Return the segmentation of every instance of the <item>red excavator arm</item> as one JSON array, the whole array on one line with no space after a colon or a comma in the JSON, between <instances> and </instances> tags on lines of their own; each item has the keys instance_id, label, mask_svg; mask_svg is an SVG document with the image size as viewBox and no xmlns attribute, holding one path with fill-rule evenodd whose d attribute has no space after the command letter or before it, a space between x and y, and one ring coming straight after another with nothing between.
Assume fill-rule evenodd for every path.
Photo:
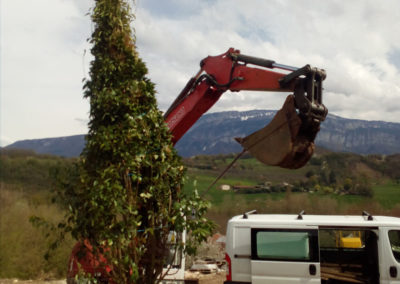
<instances>
[{"instance_id":1,"label":"red excavator arm","mask_svg":"<svg viewBox=\"0 0 400 284\"><path fill-rule=\"evenodd\" d=\"M244 90L257 91L293 91L294 95L285 103L282 114L276 116L275 126L266 130L252 138L237 139L242 145L260 160L267 164L283 166L289 168L296 168L303 165L311 156L313 149L315 136L319 129L320 122L324 120L328 111L322 103L322 81L326 78L325 70L314 68L307 65L302 68L297 68L275 63L274 61L243 55L237 50L231 48L224 54L217 56L209 56L201 61L201 68L195 77L191 78L185 87L165 114L165 119L173 135L174 144L183 136L198 119L216 103L225 91L240 91ZM256 144L262 148L268 144L271 153L281 150L282 154L272 160L259 158L267 152L257 153ZM286 122L286 138L274 139L266 143L260 143L268 137L276 136ZM291 141L283 151L282 147L276 148L276 143L281 144L281 139ZM286 70L286 73L279 73L271 70L278 69ZM288 159L287 154L293 156ZM305 146L305 141L310 142ZM300 144L302 149L297 149Z\"/></svg>"}]
</instances>

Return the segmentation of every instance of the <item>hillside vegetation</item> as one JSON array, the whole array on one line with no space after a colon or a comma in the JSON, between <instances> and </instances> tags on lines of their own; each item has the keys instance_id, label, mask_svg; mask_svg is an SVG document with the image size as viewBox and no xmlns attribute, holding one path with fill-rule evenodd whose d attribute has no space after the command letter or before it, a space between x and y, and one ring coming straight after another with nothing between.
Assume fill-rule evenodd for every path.
<instances>
[{"instance_id":1,"label":"hillside vegetation","mask_svg":"<svg viewBox=\"0 0 400 284\"><path fill-rule=\"evenodd\" d=\"M44 216L52 222L57 223L61 220L64 214L64 210L61 204L56 204L51 201L52 196L51 192L52 184L51 172L58 168L70 167L73 161L52 156L38 155L32 152L19 150L2 150L0 161L0 269L0 278L19 278L24 279L61 277L65 275L67 264L67 258L72 245L72 240L68 237L66 242L46 260L44 256L47 251L48 246L55 238L51 231L35 229L29 221L31 215Z\"/></svg>"},{"instance_id":2,"label":"hillside vegetation","mask_svg":"<svg viewBox=\"0 0 400 284\"><path fill-rule=\"evenodd\" d=\"M216 185L207 191L209 186L219 174L233 159L234 155L199 156L183 160L187 167L187 176L185 190L189 192L195 189L212 201L212 207L207 215L219 225L218 231L224 233L227 220L231 217L256 208L261 213L297 213L304 209L307 213L330 214L360 214L364 209L375 215L382 214L400 216L400 154L387 156L377 155L362 156L353 154L345 154L326 152L320 152L314 156L306 166L297 170L289 170L262 165L250 156L240 159ZM53 231L33 227L29 220L32 215L41 216L56 223L64 216L63 200L54 199L53 190L56 175L72 168L75 160L46 155L39 155L29 151L17 150L2 150L0 158L0 237L0 278L41 278L64 277L66 271L68 258L73 242L70 238L46 260L44 256L48 245L55 237ZM230 185L230 190L221 190L221 185Z\"/></svg>"},{"instance_id":3,"label":"hillside vegetation","mask_svg":"<svg viewBox=\"0 0 400 284\"><path fill-rule=\"evenodd\" d=\"M291 170L267 166L248 156L239 160L215 186L207 191L208 187L233 159L234 155L204 156L198 156L184 160L188 170L188 180L185 190L192 190L196 187L200 193L205 194L212 202L213 206L208 215L220 225L220 230L224 232L227 220L234 215L255 209L261 213L297 213L303 210L310 214L360 214L364 209L373 214L399 215L400 211L400 154L387 156L377 155L364 156L348 153L334 153L320 150L309 162L305 167L297 170ZM225 191L220 188L230 186L230 190Z\"/></svg>"}]
</instances>

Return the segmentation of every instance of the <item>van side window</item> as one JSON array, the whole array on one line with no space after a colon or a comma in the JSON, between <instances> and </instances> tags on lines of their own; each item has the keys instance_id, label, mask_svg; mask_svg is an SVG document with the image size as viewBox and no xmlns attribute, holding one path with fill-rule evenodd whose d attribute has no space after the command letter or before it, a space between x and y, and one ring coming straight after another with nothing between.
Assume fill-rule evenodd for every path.
<instances>
[{"instance_id":1,"label":"van side window","mask_svg":"<svg viewBox=\"0 0 400 284\"><path fill-rule=\"evenodd\" d=\"M366 235L367 230L362 230L359 228L320 228L319 233L320 249L332 249L336 248L351 249L362 249L365 247Z\"/></svg>"},{"instance_id":2,"label":"van side window","mask_svg":"<svg viewBox=\"0 0 400 284\"><path fill-rule=\"evenodd\" d=\"M400 263L400 231L398 230L390 230L388 234L389 234L389 238L391 246L392 251L394 256L398 263L399 261Z\"/></svg>"},{"instance_id":3,"label":"van side window","mask_svg":"<svg viewBox=\"0 0 400 284\"><path fill-rule=\"evenodd\" d=\"M317 262L319 257L318 248L318 235L317 231L301 230L276 230L256 229L252 229L252 259L265 260L296 261L300 261Z\"/></svg>"}]
</instances>

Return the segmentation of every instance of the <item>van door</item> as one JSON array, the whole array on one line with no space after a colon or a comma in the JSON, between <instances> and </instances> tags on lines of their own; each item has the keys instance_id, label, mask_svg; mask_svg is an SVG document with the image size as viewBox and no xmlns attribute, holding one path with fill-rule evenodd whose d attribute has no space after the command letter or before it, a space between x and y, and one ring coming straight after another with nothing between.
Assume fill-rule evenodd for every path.
<instances>
[{"instance_id":1,"label":"van door","mask_svg":"<svg viewBox=\"0 0 400 284\"><path fill-rule=\"evenodd\" d=\"M359 227L320 227L319 232L319 241L320 263L321 278L328 283L371 283L376 284L380 283L379 262L378 253L379 255L378 242L379 236L377 228Z\"/></svg>"},{"instance_id":2,"label":"van door","mask_svg":"<svg viewBox=\"0 0 400 284\"><path fill-rule=\"evenodd\" d=\"M279 284L288 283L321 283L320 274L318 235L318 227L306 227L308 228L290 229L276 229L252 228L251 233L251 276L252 284L271 283Z\"/></svg>"},{"instance_id":3,"label":"van door","mask_svg":"<svg viewBox=\"0 0 400 284\"><path fill-rule=\"evenodd\" d=\"M388 283L393 284L395 283L400 284L400 228L398 227L396 228L380 228L380 234L381 238L380 243L380 252L381 279L381 283Z\"/></svg>"}]
</instances>

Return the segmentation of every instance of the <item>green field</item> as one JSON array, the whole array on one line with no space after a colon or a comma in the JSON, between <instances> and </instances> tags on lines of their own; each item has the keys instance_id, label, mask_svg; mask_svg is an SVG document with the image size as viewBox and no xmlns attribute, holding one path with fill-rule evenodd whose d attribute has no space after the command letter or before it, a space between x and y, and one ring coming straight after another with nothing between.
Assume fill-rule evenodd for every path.
<instances>
[{"instance_id":1,"label":"green field","mask_svg":"<svg viewBox=\"0 0 400 284\"><path fill-rule=\"evenodd\" d=\"M207 192L208 188L234 157L198 157L184 161L188 164L188 177L184 188L189 194L196 188L200 194L204 194L207 199L211 201L212 205L210 212L212 218L220 219L219 224L222 229L229 216L240 214L247 210L255 209L264 213L295 213L305 209L307 213L324 214L360 214L364 209L374 214L398 215L396 206L400 207L400 183L380 172L381 167L387 172L388 167L383 166L375 157L366 157L350 154L339 154L336 153L315 159L302 168L297 170L290 170L264 165L252 158L241 159L211 188ZM341 188L346 186L346 180L352 180L354 188L359 184L365 184L372 192L367 196L351 192L338 191L332 192L320 190L307 193L290 192L242 194L231 191L224 191L219 188L224 184L230 185L253 186L267 181L273 184L285 182L293 184L310 180L305 176L313 174L316 180L321 183L321 188L326 187L323 183L322 175L330 176L333 172L337 183L331 187ZM389 168L394 168L392 163ZM222 214L226 219L221 218Z\"/></svg>"},{"instance_id":2,"label":"green field","mask_svg":"<svg viewBox=\"0 0 400 284\"><path fill-rule=\"evenodd\" d=\"M261 213L297 213L304 210L309 214L360 214L364 210L376 215L385 215L400 216L400 198L400 184L390 182L383 184L373 186L374 195L372 198L355 195L345 195L314 193L267 193L245 194L236 193L232 191L224 191L220 189L220 185L227 184L254 185L255 181L230 178L221 179L221 180L206 193L205 197L211 201L212 206L209 212L209 217L216 221L221 232L224 233L227 220L231 217L255 209ZM194 177L190 178L184 189L190 192L196 188L201 195L215 179L213 177L197 175ZM195 178L196 186L192 185Z\"/></svg>"},{"instance_id":3,"label":"green field","mask_svg":"<svg viewBox=\"0 0 400 284\"><path fill-rule=\"evenodd\" d=\"M368 202L377 202L385 209L391 209L398 204L400 204L400 184L392 182L387 182L389 183L376 185L372 187L375 195L371 198L355 195L346 195L340 196L333 194L310 194L310 198L315 197L325 198L328 197L337 200L339 204L358 204ZM247 185L254 185L257 183L251 180L246 180L230 178L222 178L211 188L206 192L205 197L215 206L219 206L228 197L234 200L237 199L243 199L249 202L256 200L280 200L284 198L285 194L283 193L270 193L248 194L240 194L229 191L224 191L220 189L220 186L224 184ZM197 176L190 177L185 185L185 191L192 192L195 188L200 194L204 193L215 179L214 177L205 175L195 175Z\"/></svg>"},{"instance_id":4,"label":"green field","mask_svg":"<svg viewBox=\"0 0 400 284\"><path fill-rule=\"evenodd\" d=\"M400 204L400 183L396 182L389 182L381 185L377 185L373 187L374 193L374 200L375 200L386 209L391 209L397 205L398 204Z\"/></svg>"}]
</instances>

